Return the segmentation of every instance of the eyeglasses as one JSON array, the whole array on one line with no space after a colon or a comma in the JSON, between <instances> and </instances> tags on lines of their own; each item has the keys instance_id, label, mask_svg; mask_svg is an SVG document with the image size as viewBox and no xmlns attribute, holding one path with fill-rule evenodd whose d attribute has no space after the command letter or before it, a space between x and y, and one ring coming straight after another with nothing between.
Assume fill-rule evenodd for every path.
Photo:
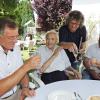
<instances>
[{"instance_id":1,"label":"eyeglasses","mask_svg":"<svg viewBox=\"0 0 100 100\"><path fill-rule=\"evenodd\" d=\"M18 39L18 36L7 36L7 38L13 40L14 39Z\"/></svg>"},{"instance_id":2,"label":"eyeglasses","mask_svg":"<svg viewBox=\"0 0 100 100\"><path fill-rule=\"evenodd\" d=\"M70 22L71 25L74 25L79 26L80 24L80 22Z\"/></svg>"},{"instance_id":3,"label":"eyeglasses","mask_svg":"<svg viewBox=\"0 0 100 100\"><path fill-rule=\"evenodd\" d=\"M78 26L80 25L80 23L70 22L70 24Z\"/></svg>"}]
</instances>

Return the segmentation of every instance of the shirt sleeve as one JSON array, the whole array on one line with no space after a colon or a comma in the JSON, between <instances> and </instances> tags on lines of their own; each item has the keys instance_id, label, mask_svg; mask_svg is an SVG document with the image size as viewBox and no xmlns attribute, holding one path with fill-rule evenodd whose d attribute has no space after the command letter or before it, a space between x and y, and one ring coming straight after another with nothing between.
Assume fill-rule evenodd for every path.
<instances>
[{"instance_id":1,"label":"shirt sleeve","mask_svg":"<svg viewBox=\"0 0 100 100\"><path fill-rule=\"evenodd\" d=\"M82 36L82 42L85 42L87 39L87 31L85 26L83 26L81 30Z\"/></svg>"},{"instance_id":2,"label":"shirt sleeve","mask_svg":"<svg viewBox=\"0 0 100 100\"><path fill-rule=\"evenodd\" d=\"M66 36L65 27L61 27L59 30L59 43L64 42L66 42Z\"/></svg>"}]
</instances>

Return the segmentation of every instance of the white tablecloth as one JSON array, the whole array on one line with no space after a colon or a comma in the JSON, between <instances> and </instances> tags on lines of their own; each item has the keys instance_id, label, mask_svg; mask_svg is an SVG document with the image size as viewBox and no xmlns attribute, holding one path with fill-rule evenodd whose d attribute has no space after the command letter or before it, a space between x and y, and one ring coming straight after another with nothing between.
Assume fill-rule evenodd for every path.
<instances>
[{"instance_id":1,"label":"white tablecloth","mask_svg":"<svg viewBox=\"0 0 100 100\"><path fill-rule=\"evenodd\" d=\"M94 95L100 95L100 81L90 80L69 80L65 81L61 81L49 84L40 88L36 90L36 96L32 97L28 97L24 100L49 100L47 99L48 95L49 94L53 92L53 91L60 90L65 90L71 92L76 92L80 94L83 99L83 100L87 100L85 99L89 97L87 96Z\"/></svg>"}]
</instances>

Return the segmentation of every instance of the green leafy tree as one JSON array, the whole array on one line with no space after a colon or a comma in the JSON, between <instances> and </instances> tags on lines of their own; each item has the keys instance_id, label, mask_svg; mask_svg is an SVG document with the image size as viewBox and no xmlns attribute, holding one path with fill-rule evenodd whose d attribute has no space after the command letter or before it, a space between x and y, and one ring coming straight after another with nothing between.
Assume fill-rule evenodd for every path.
<instances>
[{"instance_id":1,"label":"green leafy tree","mask_svg":"<svg viewBox=\"0 0 100 100\"><path fill-rule=\"evenodd\" d=\"M6 16L11 18L15 20L19 25L20 29L20 33L23 33L23 25L28 21L32 19L33 19L33 13L32 15L31 5L29 1L27 0L19 0L21 1L17 0L0 0L0 18L2 16Z\"/></svg>"},{"instance_id":2,"label":"green leafy tree","mask_svg":"<svg viewBox=\"0 0 100 100\"><path fill-rule=\"evenodd\" d=\"M20 1L20 2L17 6L14 13L15 13L16 19L16 20L19 24L20 28L21 31L19 32L23 33L23 28L24 24L30 20L34 19L33 18L33 16L30 3L28 0L24 0Z\"/></svg>"},{"instance_id":3,"label":"green leafy tree","mask_svg":"<svg viewBox=\"0 0 100 100\"><path fill-rule=\"evenodd\" d=\"M14 16L14 11L17 6L18 2L18 0L0 0L0 16Z\"/></svg>"},{"instance_id":4,"label":"green leafy tree","mask_svg":"<svg viewBox=\"0 0 100 100\"><path fill-rule=\"evenodd\" d=\"M28 0L24 0L22 1L18 4L16 10L15 8L15 13L17 21L19 22L22 27L27 21L28 21L32 19L33 19L32 11L30 5L29 1Z\"/></svg>"}]
</instances>

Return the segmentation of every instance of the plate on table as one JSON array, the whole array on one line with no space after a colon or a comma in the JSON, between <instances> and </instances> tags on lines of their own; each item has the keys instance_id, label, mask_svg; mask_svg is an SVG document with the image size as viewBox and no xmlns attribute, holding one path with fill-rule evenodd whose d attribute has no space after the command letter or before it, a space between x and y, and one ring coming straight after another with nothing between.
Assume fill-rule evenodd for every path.
<instances>
[{"instance_id":1,"label":"plate on table","mask_svg":"<svg viewBox=\"0 0 100 100\"><path fill-rule=\"evenodd\" d=\"M94 96L89 96L87 100L100 100L100 95L92 95Z\"/></svg>"},{"instance_id":2,"label":"plate on table","mask_svg":"<svg viewBox=\"0 0 100 100\"><path fill-rule=\"evenodd\" d=\"M51 92L48 96L48 100L75 100L75 98L74 93L69 92L64 90L56 90L58 91Z\"/></svg>"}]
</instances>

